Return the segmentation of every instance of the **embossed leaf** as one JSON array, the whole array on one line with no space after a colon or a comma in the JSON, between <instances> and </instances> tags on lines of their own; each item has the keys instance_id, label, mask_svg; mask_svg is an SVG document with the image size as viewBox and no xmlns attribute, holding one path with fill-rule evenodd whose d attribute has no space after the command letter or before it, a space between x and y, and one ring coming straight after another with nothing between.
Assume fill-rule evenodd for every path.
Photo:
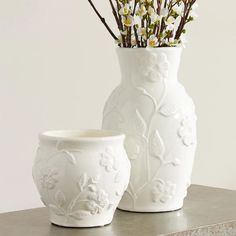
<instances>
[{"instance_id":1,"label":"embossed leaf","mask_svg":"<svg viewBox=\"0 0 236 236\"><path fill-rule=\"evenodd\" d=\"M177 112L178 111L176 106L172 104L165 104L162 106L161 107L159 111L161 114L167 117L171 116L176 114Z\"/></svg>"},{"instance_id":2,"label":"embossed leaf","mask_svg":"<svg viewBox=\"0 0 236 236\"><path fill-rule=\"evenodd\" d=\"M179 166L181 163L180 159L177 158L173 160L172 163L173 166Z\"/></svg>"},{"instance_id":3,"label":"embossed leaf","mask_svg":"<svg viewBox=\"0 0 236 236\"><path fill-rule=\"evenodd\" d=\"M76 220L81 220L90 215L91 214L87 211L79 210L74 212L73 212L69 214L70 217Z\"/></svg>"},{"instance_id":4,"label":"embossed leaf","mask_svg":"<svg viewBox=\"0 0 236 236\"><path fill-rule=\"evenodd\" d=\"M71 212L74 208L79 200L79 195L78 195L74 197L71 201L68 207L68 211Z\"/></svg>"},{"instance_id":5,"label":"embossed leaf","mask_svg":"<svg viewBox=\"0 0 236 236\"><path fill-rule=\"evenodd\" d=\"M112 203L108 205L107 210L108 210L112 209L113 205Z\"/></svg>"},{"instance_id":6,"label":"embossed leaf","mask_svg":"<svg viewBox=\"0 0 236 236\"><path fill-rule=\"evenodd\" d=\"M89 185L88 186L88 190L92 192L96 192L97 189L96 186L97 185L91 184Z\"/></svg>"},{"instance_id":7,"label":"embossed leaf","mask_svg":"<svg viewBox=\"0 0 236 236\"><path fill-rule=\"evenodd\" d=\"M59 190L58 190L55 195L55 199L57 204L61 207L65 204L66 200L66 198L63 192Z\"/></svg>"},{"instance_id":8,"label":"embossed leaf","mask_svg":"<svg viewBox=\"0 0 236 236\"><path fill-rule=\"evenodd\" d=\"M55 214L59 216L64 216L65 214L62 209L59 209L56 205L50 204L48 205L51 211Z\"/></svg>"},{"instance_id":9,"label":"embossed leaf","mask_svg":"<svg viewBox=\"0 0 236 236\"><path fill-rule=\"evenodd\" d=\"M165 151L165 146L163 141L158 131L159 130L155 130L155 131L151 139L150 144L150 151L151 155L153 155L155 157L160 158L158 159L163 160L164 155Z\"/></svg>"},{"instance_id":10,"label":"embossed leaf","mask_svg":"<svg viewBox=\"0 0 236 236\"><path fill-rule=\"evenodd\" d=\"M67 154L66 157L69 162L74 165L76 165L76 159L74 155L68 151L64 150L63 152Z\"/></svg>"},{"instance_id":11,"label":"embossed leaf","mask_svg":"<svg viewBox=\"0 0 236 236\"><path fill-rule=\"evenodd\" d=\"M78 182L78 186L80 191L83 191L84 187L86 186L88 181L87 174L85 173L83 174L82 174Z\"/></svg>"},{"instance_id":12,"label":"embossed leaf","mask_svg":"<svg viewBox=\"0 0 236 236\"><path fill-rule=\"evenodd\" d=\"M130 160L134 160L136 159L140 156L141 150L141 145L139 144L137 139L131 137L127 137L125 141L125 148L127 153Z\"/></svg>"},{"instance_id":13,"label":"embossed leaf","mask_svg":"<svg viewBox=\"0 0 236 236\"><path fill-rule=\"evenodd\" d=\"M145 121L144 119L138 110L136 110L135 113L134 126L134 130L136 133L144 135L146 131L147 126Z\"/></svg>"}]
</instances>

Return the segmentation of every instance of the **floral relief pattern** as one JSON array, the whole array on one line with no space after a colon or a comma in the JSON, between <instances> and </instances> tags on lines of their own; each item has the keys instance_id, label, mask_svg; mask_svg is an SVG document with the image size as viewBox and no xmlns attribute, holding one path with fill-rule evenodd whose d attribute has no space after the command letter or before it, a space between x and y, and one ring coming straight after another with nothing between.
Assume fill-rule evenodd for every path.
<instances>
[{"instance_id":1,"label":"floral relief pattern","mask_svg":"<svg viewBox=\"0 0 236 236\"><path fill-rule=\"evenodd\" d=\"M167 103L163 105L162 105L159 110L160 114L167 117L174 115L178 112L178 108L173 104Z\"/></svg>"},{"instance_id":2,"label":"floral relief pattern","mask_svg":"<svg viewBox=\"0 0 236 236\"><path fill-rule=\"evenodd\" d=\"M86 205L92 215L96 214L100 214L104 209L109 204L108 195L104 190L97 188L98 187L94 185L88 187L88 199L91 201L88 201Z\"/></svg>"},{"instance_id":3,"label":"floral relief pattern","mask_svg":"<svg viewBox=\"0 0 236 236\"><path fill-rule=\"evenodd\" d=\"M163 180L159 179L158 178L155 182L154 187L152 189L151 193L152 201L154 202L158 202L165 203L173 197L176 191L176 185L169 181L165 182Z\"/></svg>"},{"instance_id":4,"label":"floral relief pattern","mask_svg":"<svg viewBox=\"0 0 236 236\"><path fill-rule=\"evenodd\" d=\"M151 82L156 82L167 78L169 73L168 74L169 68L169 64L167 56L164 52L159 55L148 53L147 55L142 58L142 64L141 62L142 71L143 75Z\"/></svg>"},{"instance_id":5,"label":"floral relief pattern","mask_svg":"<svg viewBox=\"0 0 236 236\"><path fill-rule=\"evenodd\" d=\"M195 126L195 117L185 115L194 112L194 107L193 103L189 102L191 100L184 90L182 85L177 82L172 84L170 76L170 62L168 59L168 53L162 52L157 53L147 50L138 54L135 60L137 71L133 72L134 76L130 79L128 75L127 87L123 87L122 99L115 103L119 104L110 112L116 115L103 118L104 119L103 128L116 129L126 134L125 144L125 148L133 167L129 186L126 192L131 200L134 210L139 197L142 198L143 194L151 195L150 203L158 207L177 195L177 190L181 192L181 196L185 195L182 190L176 189L177 185L172 177L162 180L162 175L166 168L173 168L173 172L186 168L182 165L185 161L185 157L190 156L192 159L194 155L194 146L190 151L186 148L196 143ZM119 123L117 114L121 114L124 119ZM105 114L110 113L109 106L106 105ZM154 186L150 192L150 187L154 182ZM141 173L138 172L142 167L144 171ZM107 104L115 102L108 100ZM129 72L128 68L123 69Z\"/></svg>"},{"instance_id":6,"label":"floral relief pattern","mask_svg":"<svg viewBox=\"0 0 236 236\"><path fill-rule=\"evenodd\" d=\"M178 134L182 141L185 146L190 146L194 144L195 142L194 128L193 126L195 123L196 117L194 116L187 116L181 121L179 131L178 129Z\"/></svg>"},{"instance_id":7,"label":"floral relief pattern","mask_svg":"<svg viewBox=\"0 0 236 236\"><path fill-rule=\"evenodd\" d=\"M42 188L50 190L54 189L58 181L58 173L56 169L54 168L50 168L52 169L44 169L41 171L41 175L39 179L40 183Z\"/></svg>"},{"instance_id":8,"label":"floral relief pattern","mask_svg":"<svg viewBox=\"0 0 236 236\"><path fill-rule=\"evenodd\" d=\"M56 200L52 203L47 204L50 208L56 215L65 217L66 218L72 218L78 220L80 220L90 215L101 214L105 209L109 210L112 205L109 201L107 193L103 189L99 187L99 181L100 177L99 176L88 178L86 173L82 174L77 182L77 186L79 191L77 195L73 198L66 207L66 196L62 191L58 190L56 193L54 199Z\"/></svg>"},{"instance_id":9,"label":"floral relief pattern","mask_svg":"<svg viewBox=\"0 0 236 236\"><path fill-rule=\"evenodd\" d=\"M157 129L156 129L153 134L151 138L150 145L150 152L152 155L153 156L159 159L159 160L163 160L164 158L165 150L165 146L163 141Z\"/></svg>"},{"instance_id":10,"label":"floral relief pattern","mask_svg":"<svg viewBox=\"0 0 236 236\"><path fill-rule=\"evenodd\" d=\"M106 148L105 152L104 152L101 154L100 165L105 168L107 172L111 172L113 170L117 170L118 166L117 165L116 159L116 155L112 147L107 147L109 148Z\"/></svg>"}]
</instances>

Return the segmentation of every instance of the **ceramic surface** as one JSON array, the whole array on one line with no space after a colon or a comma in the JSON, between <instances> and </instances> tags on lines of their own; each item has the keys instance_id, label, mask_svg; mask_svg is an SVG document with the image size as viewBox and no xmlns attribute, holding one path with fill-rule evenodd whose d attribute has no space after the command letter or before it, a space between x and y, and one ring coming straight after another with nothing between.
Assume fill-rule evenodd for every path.
<instances>
[{"instance_id":1,"label":"ceramic surface","mask_svg":"<svg viewBox=\"0 0 236 236\"><path fill-rule=\"evenodd\" d=\"M116 208L124 192L128 185L130 173L130 164L123 146L124 139L124 135L115 132L105 131L97 131L52 131L46 132L40 135L40 141L33 169L33 177L43 202L48 207L50 215L51 222L58 225L72 227L85 227L102 226L111 223Z\"/></svg>"},{"instance_id":2,"label":"ceramic surface","mask_svg":"<svg viewBox=\"0 0 236 236\"><path fill-rule=\"evenodd\" d=\"M181 48L159 48L157 49L117 49L121 69L122 77L121 83L112 93L105 106L103 117L103 128L107 129L120 131L126 133L125 147L132 166L131 173L130 183L119 205L119 209L142 212L156 212L169 211L180 209L183 205L183 201L187 193L187 189L190 184L190 181L196 146L196 118L194 104L182 85L178 82L177 76L181 55Z\"/></svg>"}]
</instances>

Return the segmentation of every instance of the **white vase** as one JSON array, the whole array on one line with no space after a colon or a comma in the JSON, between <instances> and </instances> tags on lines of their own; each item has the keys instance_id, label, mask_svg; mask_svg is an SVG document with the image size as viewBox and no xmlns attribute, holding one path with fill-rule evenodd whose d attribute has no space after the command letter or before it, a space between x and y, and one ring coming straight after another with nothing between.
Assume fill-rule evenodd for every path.
<instances>
[{"instance_id":1,"label":"white vase","mask_svg":"<svg viewBox=\"0 0 236 236\"><path fill-rule=\"evenodd\" d=\"M177 75L182 51L181 48L134 49L119 49L117 51L121 68L122 78L120 85L113 91L105 106L103 117L103 128L113 130L121 131L126 134L125 147L129 158L131 162L131 173L130 184L119 205L119 208L130 211L145 212L159 212L176 210L181 208L189 187L196 146L196 118L194 105L192 100L187 94L184 88L177 80Z\"/></svg>"},{"instance_id":2,"label":"white vase","mask_svg":"<svg viewBox=\"0 0 236 236\"><path fill-rule=\"evenodd\" d=\"M40 143L33 169L33 177L43 202L48 207L50 215L50 221L55 224L68 227L85 227L102 226L111 223L116 208L124 192L128 185L130 173L130 164L123 146L124 139L124 135L109 131L98 131L49 131L40 135Z\"/></svg>"}]
</instances>

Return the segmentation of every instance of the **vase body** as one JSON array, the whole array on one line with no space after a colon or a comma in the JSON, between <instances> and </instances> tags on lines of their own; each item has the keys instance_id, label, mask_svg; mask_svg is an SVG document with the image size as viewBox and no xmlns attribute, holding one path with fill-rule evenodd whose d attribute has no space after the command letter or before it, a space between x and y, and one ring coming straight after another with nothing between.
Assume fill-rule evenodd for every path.
<instances>
[{"instance_id":1,"label":"vase body","mask_svg":"<svg viewBox=\"0 0 236 236\"><path fill-rule=\"evenodd\" d=\"M85 227L102 226L111 223L116 208L129 182L130 170L130 164L123 145L124 139L124 135L116 135L101 131L49 131L40 136L40 146L38 150L33 168L33 177L43 203L48 207L50 216L50 221L55 224L68 227Z\"/></svg>"},{"instance_id":2,"label":"vase body","mask_svg":"<svg viewBox=\"0 0 236 236\"><path fill-rule=\"evenodd\" d=\"M131 176L128 188L125 192L119 206L120 209L139 212L160 212L177 210L181 208L189 187L196 146L196 118L194 105L192 100L187 94L184 88L179 82L177 78L182 49L178 48L159 48L157 49L117 49L118 56L120 64L122 79L120 84L113 92L109 98L105 106L103 116L103 128L113 130L117 130L126 134L125 147L129 158L131 162Z\"/></svg>"}]
</instances>

